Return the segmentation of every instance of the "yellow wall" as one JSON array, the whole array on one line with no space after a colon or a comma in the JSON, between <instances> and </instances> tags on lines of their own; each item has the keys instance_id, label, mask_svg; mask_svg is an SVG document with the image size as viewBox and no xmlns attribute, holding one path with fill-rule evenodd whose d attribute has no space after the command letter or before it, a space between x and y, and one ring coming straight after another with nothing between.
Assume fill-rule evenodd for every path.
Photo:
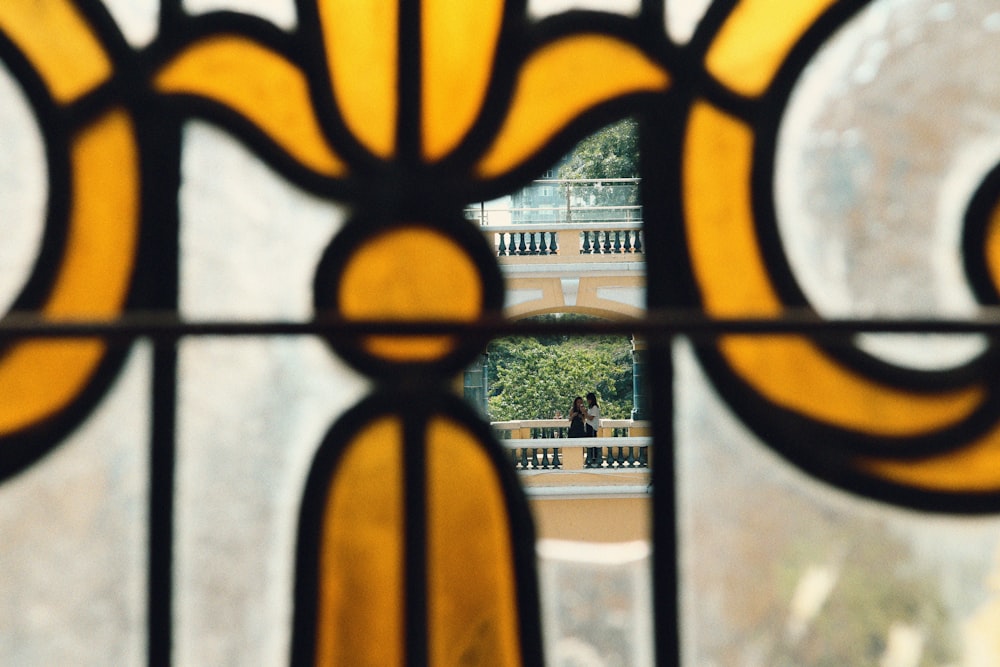
<instances>
[{"instance_id":1,"label":"yellow wall","mask_svg":"<svg viewBox=\"0 0 1000 667\"><path fill-rule=\"evenodd\" d=\"M641 498L540 499L532 499L530 504L536 525L537 538L600 542L621 542L651 539L650 510L651 497Z\"/></svg>"}]
</instances>

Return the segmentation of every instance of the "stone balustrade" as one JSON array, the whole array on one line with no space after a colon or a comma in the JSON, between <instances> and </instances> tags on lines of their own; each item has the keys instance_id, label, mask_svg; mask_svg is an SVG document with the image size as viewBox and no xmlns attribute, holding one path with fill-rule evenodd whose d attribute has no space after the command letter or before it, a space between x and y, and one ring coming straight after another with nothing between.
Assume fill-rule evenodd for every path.
<instances>
[{"instance_id":1,"label":"stone balustrade","mask_svg":"<svg viewBox=\"0 0 1000 667\"><path fill-rule=\"evenodd\" d=\"M543 223L496 225L480 227L502 264L505 258L522 257L573 257L575 261L588 256L598 258L602 261L620 261L644 261L642 222L606 221L599 222Z\"/></svg>"},{"instance_id":2,"label":"stone balustrade","mask_svg":"<svg viewBox=\"0 0 1000 667\"><path fill-rule=\"evenodd\" d=\"M492 422L491 426L504 446L509 450L512 462L518 471L565 470L604 471L630 469L648 469L650 463L649 450L649 423L644 421L602 419L597 438L568 438L568 421L563 419Z\"/></svg>"}]
</instances>

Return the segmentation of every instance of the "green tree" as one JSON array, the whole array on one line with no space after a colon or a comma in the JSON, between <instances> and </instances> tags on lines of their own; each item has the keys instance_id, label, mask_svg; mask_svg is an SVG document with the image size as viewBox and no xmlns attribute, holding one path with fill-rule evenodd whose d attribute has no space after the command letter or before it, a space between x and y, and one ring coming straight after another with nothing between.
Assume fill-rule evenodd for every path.
<instances>
[{"instance_id":1,"label":"green tree","mask_svg":"<svg viewBox=\"0 0 1000 667\"><path fill-rule=\"evenodd\" d=\"M620 336L589 337L585 338L554 335L539 337L508 337L495 340L489 347L489 392L488 403L491 419L500 421L519 419L552 419L557 413L568 414L573 397L592 391L597 395L604 418L628 418L632 408L631 347L627 339Z\"/></svg>"},{"instance_id":2,"label":"green tree","mask_svg":"<svg viewBox=\"0 0 1000 667\"><path fill-rule=\"evenodd\" d=\"M562 179L602 179L635 178L639 175L638 126L635 118L626 118L599 130L580 142L562 163L558 176ZM600 183L589 186L584 190L576 185L572 195L584 198L586 204L601 206L629 206L638 204L638 188L631 184Z\"/></svg>"},{"instance_id":3,"label":"green tree","mask_svg":"<svg viewBox=\"0 0 1000 667\"><path fill-rule=\"evenodd\" d=\"M603 128L579 142L559 169L559 178L633 178L639 175L638 125L634 118L626 118Z\"/></svg>"}]
</instances>

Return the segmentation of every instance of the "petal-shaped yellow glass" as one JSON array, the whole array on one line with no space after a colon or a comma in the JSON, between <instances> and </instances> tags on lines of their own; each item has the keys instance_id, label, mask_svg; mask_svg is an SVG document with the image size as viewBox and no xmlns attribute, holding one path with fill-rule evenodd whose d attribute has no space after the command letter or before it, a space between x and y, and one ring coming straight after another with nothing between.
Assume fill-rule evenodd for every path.
<instances>
[{"instance_id":1,"label":"petal-shaped yellow glass","mask_svg":"<svg viewBox=\"0 0 1000 667\"><path fill-rule=\"evenodd\" d=\"M395 155L398 106L398 50L399 28L398 2L394 0L319 0L317 4L334 95L346 125L358 141L374 154L385 160Z\"/></svg>"},{"instance_id":2,"label":"petal-shaped yellow glass","mask_svg":"<svg viewBox=\"0 0 1000 667\"><path fill-rule=\"evenodd\" d=\"M72 200L64 258L58 270L50 297L42 309L45 316L52 319L93 319L112 318L124 308L134 264L138 234L139 190L138 155L131 119L122 111L108 114L81 133L71 147ZM63 408L78 395L100 361L106 345L90 340L34 341L15 345L0 361L0 435L20 429L43 419Z\"/></svg>"},{"instance_id":3,"label":"petal-shaped yellow glass","mask_svg":"<svg viewBox=\"0 0 1000 667\"><path fill-rule=\"evenodd\" d=\"M340 279L338 301L342 317L355 320L442 320L473 321L481 313L484 302L483 285L478 269L464 249L443 233L429 228L413 226L393 229L372 238L351 255ZM447 336L373 336L365 337L363 344L368 353L390 361L403 362L424 362L441 358L454 348L455 338Z\"/></svg>"},{"instance_id":4,"label":"petal-shaped yellow glass","mask_svg":"<svg viewBox=\"0 0 1000 667\"><path fill-rule=\"evenodd\" d=\"M355 665L359 667L378 667L403 664L403 525L402 426L397 418L383 418L371 424L359 433L346 451L335 474L325 510L321 540L318 614L317 612L316 665Z\"/></svg>"},{"instance_id":5,"label":"petal-shaped yellow glass","mask_svg":"<svg viewBox=\"0 0 1000 667\"><path fill-rule=\"evenodd\" d=\"M817 17L838 0L741 0L714 39L706 57L706 68L730 90L747 95L758 95L768 86L794 44Z\"/></svg>"},{"instance_id":6,"label":"petal-shaped yellow glass","mask_svg":"<svg viewBox=\"0 0 1000 667\"><path fill-rule=\"evenodd\" d=\"M430 651L432 665L486 665L504 667L520 665L520 648L511 538L510 520L495 469L471 433L450 421L434 418L428 429L429 557L430 571L429 591Z\"/></svg>"},{"instance_id":7,"label":"petal-shaped yellow glass","mask_svg":"<svg viewBox=\"0 0 1000 667\"><path fill-rule=\"evenodd\" d=\"M446 418L432 418L427 429L427 481L428 615L430 664L517 666L520 656L515 581L510 540L510 520L495 469L470 432ZM378 666L402 664L403 628L403 551L404 547L402 425L396 417L385 417L365 427L350 443L337 469L325 509L321 541L320 601L317 622L316 665Z\"/></svg>"},{"instance_id":8,"label":"petal-shaped yellow glass","mask_svg":"<svg viewBox=\"0 0 1000 667\"><path fill-rule=\"evenodd\" d=\"M750 129L738 120L702 102L693 108L684 153L684 200L692 267L700 287L708 314L721 317L774 316L780 313L780 300L771 285L756 236L750 193L753 138ZM721 349L733 370L765 397L782 406L831 424L884 436L913 436L947 427L968 416L980 404L985 392L981 386L929 395L900 391L874 382L837 364L809 341L795 336L754 337L729 335L721 341Z\"/></svg>"},{"instance_id":9,"label":"petal-shaped yellow glass","mask_svg":"<svg viewBox=\"0 0 1000 667\"><path fill-rule=\"evenodd\" d=\"M476 166L478 176L490 178L515 168L585 110L616 97L632 93L665 90L669 84L669 75L661 66L635 47L621 40L604 35L584 34L561 39L538 50L524 64L514 92L511 108L492 146Z\"/></svg>"},{"instance_id":10,"label":"petal-shaped yellow glass","mask_svg":"<svg viewBox=\"0 0 1000 667\"><path fill-rule=\"evenodd\" d=\"M454 149L468 131L480 112L490 77L503 14L504 0L480 0L456 3L452 0L426 0L422 3L423 133L425 157L430 161L439 159Z\"/></svg>"},{"instance_id":11,"label":"petal-shaped yellow glass","mask_svg":"<svg viewBox=\"0 0 1000 667\"><path fill-rule=\"evenodd\" d=\"M318 125L304 75L296 66L283 57L246 38L226 35L208 38L191 46L159 72L154 83L161 93L198 95L228 106L248 118L291 156L310 169L328 176L343 176L347 171L346 164L331 150Z\"/></svg>"},{"instance_id":12,"label":"petal-shaped yellow glass","mask_svg":"<svg viewBox=\"0 0 1000 667\"><path fill-rule=\"evenodd\" d=\"M901 484L929 491L942 492L1000 492L1000 429L996 429L956 451L915 461L897 461L873 459L861 459L858 463L861 470Z\"/></svg>"},{"instance_id":13,"label":"petal-shaped yellow glass","mask_svg":"<svg viewBox=\"0 0 1000 667\"><path fill-rule=\"evenodd\" d=\"M35 0L29 1L7 0L0 3L0 28L23 50L46 84L54 99L61 103L71 102L106 80L111 74L110 60L78 9L68 0Z\"/></svg>"}]
</instances>

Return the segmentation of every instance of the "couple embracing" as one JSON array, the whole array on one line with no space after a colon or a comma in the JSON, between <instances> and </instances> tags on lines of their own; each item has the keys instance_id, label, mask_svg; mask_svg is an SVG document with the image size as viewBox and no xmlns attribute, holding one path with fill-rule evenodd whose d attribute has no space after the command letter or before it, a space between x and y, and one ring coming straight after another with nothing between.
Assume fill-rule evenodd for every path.
<instances>
[{"instance_id":1,"label":"couple embracing","mask_svg":"<svg viewBox=\"0 0 1000 667\"><path fill-rule=\"evenodd\" d=\"M579 437L596 437L601 415L600 407L597 402L595 393L591 392L586 395L587 406L583 405L583 397L577 396L574 400L569 414L570 426L568 436L572 438Z\"/></svg>"}]
</instances>

